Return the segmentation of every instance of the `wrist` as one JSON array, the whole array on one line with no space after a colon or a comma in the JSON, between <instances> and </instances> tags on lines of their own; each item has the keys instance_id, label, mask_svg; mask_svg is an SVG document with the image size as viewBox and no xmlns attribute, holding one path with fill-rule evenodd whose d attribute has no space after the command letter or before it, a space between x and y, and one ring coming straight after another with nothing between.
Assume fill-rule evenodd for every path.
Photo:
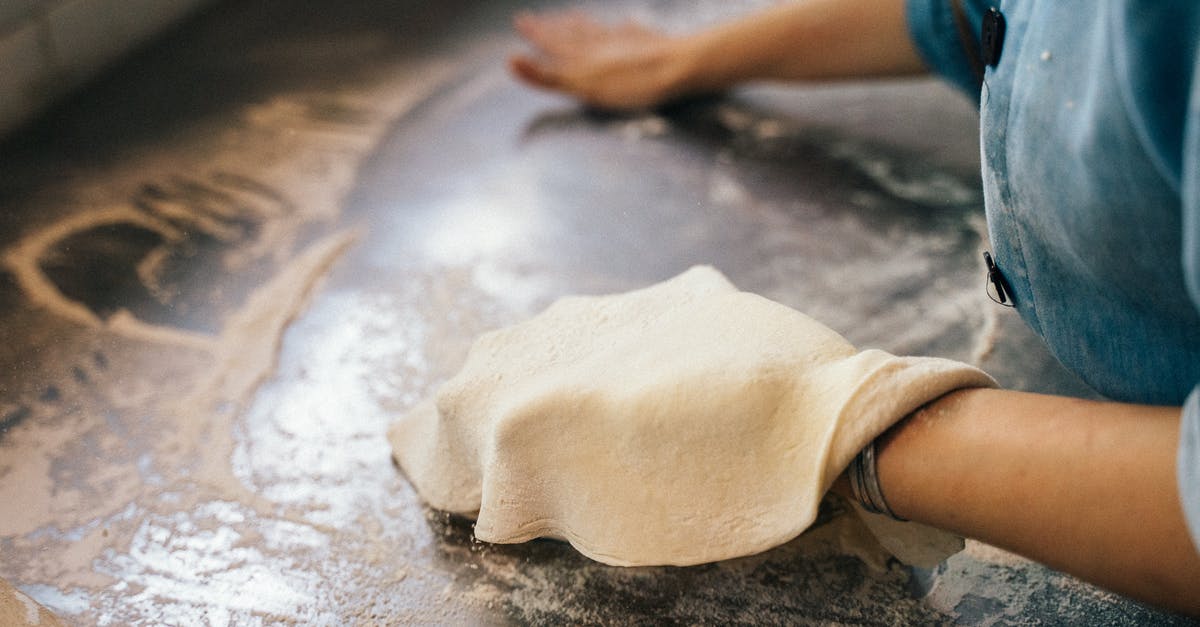
<instances>
[{"instance_id":1,"label":"wrist","mask_svg":"<svg viewBox=\"0 0 1200 627\"><path fill-rule=\"evenodd\" d=\"M980 395L995 391L984 388L965 388L950 392L922 406L881 434L876 440L876 463L881 489L886 493L889 505L898 516L929 522L922 512L922 498L932 492L939 498L954 491L955 478L949 477L943 452L955 446L956 433L954 426L959 415L973 413L969 406Z\"/></svg>"},{"instance_id":2,"label":"wrist","mask_svg":"<svg viewBox=\"0 0 1200 627\"><path fill-rule=\"evenodd\" d=\"M866 446L855 458L845 472L837 478L832 489L840 495L858 502L868 511L883 513L899 520L909 520L912 507L910 495L913 464L937 463L923 455L920 442L921 432L930 429L928 422L946 414L948 408L960 406L964 396L970 394L971 389L959 389L933 400L900 419Z\"/></svg>"},{"instance_id":3,"label":"wrist","mask_svg":"<svg viewBox=\"0 0 1200 627\"><path fill-rule=\"evenodd\" d=\"M670 53L673 60L673 78L671 88L674 97L720 92L732 86L738 81L728 77L718 55L728 56L728 51L722 53L722 43L715 31L702 31L697 33L681 36L672 40Z\"/></svg>"},{"instance_id":4,"label":"wrist","mask_svg":"<svg viewBox=\"0 0 1200 627\"><path fill-rule=\"evenodd\" d=\"M878 475L876 459L877 441L873 440L866 445L855 457L848 466L846 474L853 499L866 511L875 514L881 514L902 522L908 520L897 515L890 506L882 490Z\"/></svg>"}]
</instances>

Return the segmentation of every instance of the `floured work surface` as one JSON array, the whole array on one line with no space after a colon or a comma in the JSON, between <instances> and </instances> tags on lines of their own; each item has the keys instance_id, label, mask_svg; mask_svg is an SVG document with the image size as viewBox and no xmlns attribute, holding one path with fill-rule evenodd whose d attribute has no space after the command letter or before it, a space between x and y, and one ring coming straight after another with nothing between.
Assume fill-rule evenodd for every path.
<instances>
[{"instance_id":1,"label":"floured work surface","mask_svg":"<svg viewBox=\"0 0 1200 627\"><path fill-rule=\"evenodd\" d=\"M620 569L600 566L555 541L495 548L470 542L470 528L425 510L389 460L386 426L457 368L476 334L526 317L563 294L617 292L656 282L698 263L713 264L743 288L803 310L861 346L977 362L1008 386L1053 391L1078 390L1012 316L986 300L978 257L983 230L971 112L965 102L929 83L751 91L650 116L598 117L511 84L498 61L515 42L506 31L511 5L256 2L216 7L0 148L0 329L0 577L74 624L293 622L307 624L450 622L930 622L1009 620L1152 623L1171 619L986 547L973 546L934 572L908 572L871 551L851 550L862 530L826 507L811 534L757 557L689 568ZM620 9L677 28L728 15L737 4L706 2Z\"/></svg>"}]
</instances>

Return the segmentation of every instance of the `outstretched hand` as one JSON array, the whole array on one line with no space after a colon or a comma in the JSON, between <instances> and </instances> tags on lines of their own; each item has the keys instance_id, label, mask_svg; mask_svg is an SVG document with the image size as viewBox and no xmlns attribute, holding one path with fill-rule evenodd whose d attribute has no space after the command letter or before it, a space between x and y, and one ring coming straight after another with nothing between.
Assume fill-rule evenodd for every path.
<instances>
[{"instance_id":1,"label":"outstretched hand","mask_svg":"<svg viewBox=\"0 0 1200 627\"><path fill-rule=\"evenodd\" d=\"M580 11L538 14L520 13L514 19L514 28L534 49L532 53L514 54L508 63L515 76L531 86L561 92L594 107L618 110L633 110L654 107L682 94L683 62L675 47L680 40L632 21L614 25L605 24Z\"/></svg>"},{"instance_id":2,"label":"outstretched hand","mask_svg":"<svg viewBox=\"0 0 1200 627\"><path fill-rule=\"evenodd\" d=\"M684 97L727 89L752 81L798 81L905 75L925 72L925 65L912 42L907 25L904 0L811 0L803 2L784 2L724 23L683 35L669 35L631 21L609 25L579 11L517 15L513 22L517 31L532 47L532 51L511 56L510 68L518 78L533 86L560 92L593 107L618 110L651 108Z\"/></svg>"}]
</instances>

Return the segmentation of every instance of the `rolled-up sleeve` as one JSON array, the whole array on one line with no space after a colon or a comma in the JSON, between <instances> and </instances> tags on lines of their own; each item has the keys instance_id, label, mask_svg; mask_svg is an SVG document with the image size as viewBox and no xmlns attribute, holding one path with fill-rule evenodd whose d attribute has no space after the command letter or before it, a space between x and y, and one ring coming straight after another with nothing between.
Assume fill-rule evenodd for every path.
<instances>
[{"instance_id":1,"label":"rolled-up sleeve","mask_svg":"<svg viewBox=\"0 0 1200 627\"><path fill-rule=\"evenodd\" d=\"M975 99L979 99L979 88L958 28L955 23L952 0L908 0L906 8L908 27L913 42L928 67L934 72ZM986 3L973 0L961 0L969 31L977 49L982 18Z\"/></svg>"}]
</instances>

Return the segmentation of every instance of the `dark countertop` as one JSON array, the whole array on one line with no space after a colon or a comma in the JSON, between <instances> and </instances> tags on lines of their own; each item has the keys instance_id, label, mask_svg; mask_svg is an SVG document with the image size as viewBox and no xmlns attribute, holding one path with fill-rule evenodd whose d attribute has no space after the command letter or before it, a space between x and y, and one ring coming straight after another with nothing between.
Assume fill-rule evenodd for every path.
<instances>
[{"instance_id":1,"label":"dark countertop","mask_svg":"<svg viewBox=\"0 0 1200 627\"><path fill-rule=\"evenodd\" d=\"M697 263L713 264L740 286L807 312L862 346L973 361L1011 388L1087 395L1010 312L987 300L980 252L985 246L974 115L967 101L932 81L752 89L634 117L602 116L518 87L503 72L503 57L517 45L505 26L515 4L254 1L219 5L179 28L0 146L0 311L6 336L0 352L0 576L65 617L80 624L233 624L562 623L1061 623L1110 624L1185 623L976 542L933 571L911 571L852 541L863 531L831 501L811 533L762 555L690 568L611 568L592 562L556 541L492 547L471 541L469 525L425 510L389 459L386 425L455 370L478 333L525 318L564 294L622 291L665 279ZM744 10L750 3L667 3L602 8L680 28Z\"/></svg>"}]
</instances>

